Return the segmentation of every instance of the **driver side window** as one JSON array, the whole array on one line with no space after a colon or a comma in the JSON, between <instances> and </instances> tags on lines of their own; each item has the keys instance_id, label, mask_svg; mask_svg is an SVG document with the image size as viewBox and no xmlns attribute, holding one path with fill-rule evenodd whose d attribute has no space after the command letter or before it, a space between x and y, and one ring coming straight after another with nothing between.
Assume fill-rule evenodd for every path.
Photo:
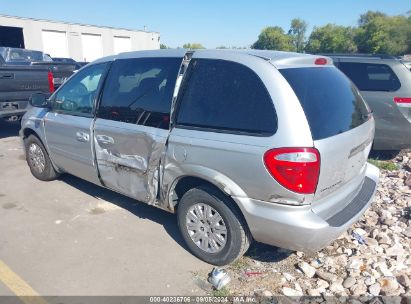
<instances>
[{"instance_id":1,"label":"driver side window","mask_svg":"<svg viewBox=\"0 0 411 304\"><path fill-rule=\"evenodd\" d=\"M94 103L101 79L102 76L106 68L107 63L100 64L97 64L87 67L80 71L75 75L58 91L53 103L53 110L61 112L67 112L70 114L84 115L93 114Z\"/></svg>"}]
</instances>

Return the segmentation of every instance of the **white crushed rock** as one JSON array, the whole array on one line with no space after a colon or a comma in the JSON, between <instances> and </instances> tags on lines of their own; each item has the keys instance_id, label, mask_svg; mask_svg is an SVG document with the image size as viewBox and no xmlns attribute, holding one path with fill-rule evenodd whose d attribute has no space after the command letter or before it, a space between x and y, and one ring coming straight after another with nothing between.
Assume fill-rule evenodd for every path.
<instances>
[{"instance_id":1,"label":"white crushed rock","mask_svg":"<svg viewBox=\"0 0 411 304\"><path fill-rule=\"evenodd\" d=\"M243 259L246 263L248 271L259 271L265 275L248 278L244 276L245 268L229 268L230 274L237 279L237 284L230 285L230 294L257 295L256 290L260 290L257 294L264 294L295 296L309 295L314 296L357 296L361 297L384 296L411 296L411 150L403 152L392 161L398 165L399 169L394 171L381 170L380 179L374 201L371 207L358 222L339 238L327 247L315 254L308 254L300 252L290 252L282 249L278 250L277 255L285 254L285 258L273 261L264 261L266 255L256 250ZM361 244L351 236L353 232L362 237L366 243ZM269 250L276 251L270 246L265 254L269 255Z\"/></svg>"}]
</instances>

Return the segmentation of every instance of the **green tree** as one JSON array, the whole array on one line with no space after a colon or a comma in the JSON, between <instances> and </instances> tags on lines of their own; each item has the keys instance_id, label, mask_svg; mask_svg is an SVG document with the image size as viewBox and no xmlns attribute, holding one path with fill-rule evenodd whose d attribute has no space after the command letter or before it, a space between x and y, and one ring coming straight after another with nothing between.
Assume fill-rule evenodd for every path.
<instances>
[{"instance_id":1,"label":"green tree","mask_svg":"<svg viewBox=\"0 0 411 304\"><path fill-rule=\"evenodd\" d=\"M411 17L399 16L387 16L386 14L379 12L370 11L360 16L358 32L355 39L359 52L368 53L384 53L394 55L401 55L407 52L411 51Z\"/></svg>"},{"instance_id":2,"label":"green tree","mask_svg":"<svg viewBox=\"0 0 411 304\"><path fill-rule=\"evenodd\" d=\"M188 49L204 49L205 47L200 43L187 43L183 45L183 48Z\"/></svg>"},{"instance_id":3,"label":"green tree","mask_svg":"<svg viewBox=\"0 0 411 304\"><path fill-rule=\"evenodd\" d=\"M351 27L340 26L333 24L328 24L321 27L314 27L314 28L308 40L305 50L309 53L353 53L357 51L357 47L354 40L355 34L355 29Z\"/></svg>"},{"instance_id":4,"label":"green tree","mask_svg":"<svg viewBox=\"0 0 411 304\"><path fill-rule=\"evenodd\" d=\"M288 34L292 36L294 46L298 53L299 52L303 52L305 47L306 39L305 32L306 34L308 23L303 20L299 18L296 18L291 21L291 26L289 32L288 30Z\"/></svg>"},{"instance_id":5,"label":"green tree","mask_svg":"<svg viewBox=\"0 0 411 304\"><path fill-rule=\"evenodd\" d=\"M369 23L372 20L379 17L386 17L386 14L383 13L378 11L368 11L364 14L360 15L360 17L358 21L358 24L360 27L365 25Z\"/></svg>"},{"instance_id":6,"label":"green tree","mask_svg":"<svg viewBox=\"0 0 411 304\"><path fill-rule=\"evenodd\" d=\"M407 20L409 27L408 26L407 37L407 42L408 48L406 52L409 54L411 54L411 29L410 31L411 25L411 11L409 11L408 14L409 14L408 21Z\"/></svg>"},{"instance_id":7,"label":"green tree","mask_svg":"<svg viewBox=\"0 0 411 304\"><path fill-rule=\"evenodd\" d=\"M285 51L295 51L296 49L293 43L291 36L284 33L284 31L281 27L276 26L272 27L267 27L263 29L258 37L258 39L251 47L254 49L276 50Z\"/></svg>"},{"instance_id":8,"label":"green tree","mask_svg":"<svg viewBox=\"0 0 411 304\"><path fill-rule=\"evenodd\" d=\"M168 49L168 47L164 44L161 43L160 45L160 49Z\"/></svg>"}]
</instances>

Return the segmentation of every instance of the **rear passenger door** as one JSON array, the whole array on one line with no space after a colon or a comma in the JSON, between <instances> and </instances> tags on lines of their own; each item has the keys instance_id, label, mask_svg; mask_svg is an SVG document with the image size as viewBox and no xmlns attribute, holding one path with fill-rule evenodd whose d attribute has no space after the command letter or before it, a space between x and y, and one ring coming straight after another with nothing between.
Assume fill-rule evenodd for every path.
<instances>
[{"instance_id":1,"label":"rear passenger door","mask_svg":"<svg viewBox=\"0 0 411 304\"><path fill-rule=\"evenodd\" d=\"M113 62L103 90L94 128L94 140L97 163L101 181L107 187L146 203L155 203L159 181L159 171L160 161L169 132L171 104L176 81L184 54L176 57L153 57L118 59Z\"/></svg>"},{"instance_id":2,"label":"rear passenger door","mask_svg":"<svg viewBox=\"0 0 411 304\"><path fill-rule=\"evenodd\" d=\"M188 174L214 181L220 185L224 185L228 178L237 185L243 185L245 190L250 197L262 197L261 189L272 189L272 178L262 179L255 176L266 176L267 172L262 163L262 155L267 151L267 138L273 136L277 130L277 115L270 95L263 81L250 66L263 63L269 65L262 59L251 56L228 56L221 52L203 51L194 54L185 75L176 104L176 110L173 115L173 128L167 144L166 168L174 168L164 172L164 186L171 184L176 176L176 171L180 175ZM272 143L275 147L275 138Z\"/></svg>"}]
</instances>

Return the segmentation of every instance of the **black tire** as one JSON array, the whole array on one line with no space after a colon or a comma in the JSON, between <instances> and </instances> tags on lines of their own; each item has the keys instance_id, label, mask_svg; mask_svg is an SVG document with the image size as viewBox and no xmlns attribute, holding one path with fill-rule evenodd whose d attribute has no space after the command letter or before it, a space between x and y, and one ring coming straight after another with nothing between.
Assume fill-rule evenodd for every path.
<instances>
[{"instance_id":1,"label":"black tire","mask_svg":"<svg viewBox=\"0 0 411 304\"><path fill-rule=\"evenodd\" d=\"M186 243L191 252L200 259L208 263L219 266L228 264L234 261L243 255L249 248L252 238L244 219L240 211L236 207L234 202L216 189L208 186L200 186L189 190L185 193L178 204L177 215L179 228ZM205 204L211 207L220 214L223 220L227 231L225 244L220 251L214 253L203 251L191 238L186 223L186 217L190 208L198 203Z\"/></svg>"},{"instance_id":2,"label":"black tire","mask_svg":"<svg viewBox=\"0 0 411 304\"><path fill-rule=\"evenodd\" d=\"M56 179L59 175L55 170L53 166L46 150L39 138L34 135L30 135L24 140L25 148L26 160L30 168L31 173L38 179L44 181L50 181ZM35 166L35 162L31 156L30 149L35 147L35 149L40 148L41 152L44 157L44 167L41 171L40 166Z\"/></svg>"}]
</instances>

